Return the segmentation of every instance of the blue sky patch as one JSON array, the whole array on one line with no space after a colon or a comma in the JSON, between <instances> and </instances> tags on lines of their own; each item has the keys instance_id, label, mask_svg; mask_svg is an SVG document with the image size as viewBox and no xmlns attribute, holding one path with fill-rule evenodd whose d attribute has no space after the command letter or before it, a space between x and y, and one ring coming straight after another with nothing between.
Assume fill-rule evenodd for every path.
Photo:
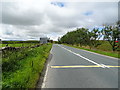
<instances>
[{"instance_id":1,"label":"blue sky patch","mask_svg":"<svg viewBox=\"0 0 120 90\"><path fill-rule=\"evenodd\" d=\"M84 15L89 16L93 14L93 12L92 11L88 11L84 13Z\"/></svg>"},{"instance_id":2,"label":"blue sky patch","mask_svg":"<svg viewBox=\"0 0 120 90\"><path fill-rule=\"evenodd\" d=\"M62 2L51 2L51 4L56 6L63 7L64 7L64 3Z\"/></svg>"}]
</instances>

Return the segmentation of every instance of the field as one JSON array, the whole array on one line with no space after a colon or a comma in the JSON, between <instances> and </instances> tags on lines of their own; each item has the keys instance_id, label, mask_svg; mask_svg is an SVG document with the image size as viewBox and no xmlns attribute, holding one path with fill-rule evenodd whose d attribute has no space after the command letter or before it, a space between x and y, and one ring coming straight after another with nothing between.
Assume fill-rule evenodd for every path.
<instances>
[{"instance_id":1,"label":"field","mask_svg":"<svg viewBox=\"0 0 120 90\"><path fill-rule=\"evenodd\" d=\"M5 44L0 45L2 47L6 47L6 45L8 45L8 47L25 47L29 46L38 45L35 43L20 43L16 44Z\"/></svg>"},{"instance_id":2,"label":"field","mask_svg":"<svg viewBox=\"0 0 120 90\"><path fill-rule=\"evenodd\" d=\"M39 43L39 41L2 41L2 44L0 44L0 48L3 47L7 47L5 46L12 47L24 47L31 46L35 45Z\"/></svg>"},{"instance_id":3,"label":"field","mask_svg":"<svg viewBox=\"0 0 120 90\"><path fill-rule=\"evenodd\" d=\"M5 88L35 88L36 83L39 78L41 72L42 72L46 59L48 58L49 52L52 46L52 44L48 43L50 44L41 45L40 47L30 48L22 48L18 50L10 51L6 50L8 51L3 51L2 54L2 87ZM26 43L18 43L14 44L7 44L13 47L20 47L24 45L25 46L29 46L34 45L39 43L33 43L35 44L29 43L30 44ZM4 47L4 44L3 45Z\"/></svg>"}]
</instances>

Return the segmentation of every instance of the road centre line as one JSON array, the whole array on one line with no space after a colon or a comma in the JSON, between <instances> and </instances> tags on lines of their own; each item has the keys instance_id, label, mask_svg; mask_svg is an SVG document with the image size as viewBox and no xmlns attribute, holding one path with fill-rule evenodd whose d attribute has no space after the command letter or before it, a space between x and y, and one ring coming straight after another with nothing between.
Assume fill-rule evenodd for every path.
<instances>
[{"instance_id":1,"label":"road centre line","mask_svg":"<svg viewBox=\"0 0 120 90\"><path fill-rule=\"evenodd\" d=\"M76 55L90 62L103 68L104 68L108 67L107 68L109 67L103 64L99 64L96 62L85 57L81 55L70 50L66 48L59 45L57 45L64 49L74 54L75 55Z\"/></svg>"},{"instance_id":2,"label":"road centre line","mask_svg":"<svg viewBox=\"0 0 120 90\"><path fill-rule=\"evenodd\" d=\"M57 66L50 66L50 68L76 68L87 67L85 68L89 67L93 67L92 68L96 67L100 67L102 66L94 65L80 65L68 66L59 66L55 65ZM116 66L106 65L104 66L111 67L120 67L120 66Z\"/></svg>"}]
</instances>

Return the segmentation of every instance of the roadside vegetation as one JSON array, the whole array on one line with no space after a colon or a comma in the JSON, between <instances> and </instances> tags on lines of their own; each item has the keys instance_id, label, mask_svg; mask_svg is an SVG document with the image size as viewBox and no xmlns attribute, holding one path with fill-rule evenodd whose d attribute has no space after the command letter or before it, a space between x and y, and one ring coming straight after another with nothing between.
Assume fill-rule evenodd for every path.
<instances>
[{"instance_id":1,"label":"roadside vegetation","mask_svg":"<svg viewBox=\"0 0 120 90\"><path fill-rule=\"evenodd\" d=\"M115 24L117 25L111 25L113 26L107 25L105 25L102 29L101 31L99 28L95 28L92 30L90 30L86 28L77 28L77 29L67 33L60 38L58 39L58 43L67 45L82 49L88 50L91 51L102 54L115 57L119 57L118 56L120 49L120 43L118 39L119 37L119 33L120 35L118 24L119 26L120 21Z\"/></svg>"},{"instance_id":2,"label":"roadside vegetation","mask_svg":"<svg viewBox=\"0 0 120 90\"><path fill-rule=\"evenodd\" d=\"M0 43L0 48L8 46L6 47L26 47L29 46L27 47L31 46L36 45L40 42L38 41L2 41L1 45Z\"/></svg>"},{"instance_id":3,"label":"roadside vegetation","mask_svg":"<svg viewBox=\"0 0 120 90\"><path fill-rule=\"evenodd\" d=\"M45 62L48 57L50 50L52 46L52 45L50 42L49 44L45 44L38 47L32 48L22 48L18 50L11 51L7 50L2 52L2 88L35 88L38 78L39 80L39 75L40 75L43 69ZM8 45L19 47L17 46L21 46L21 44L21 43L14 44L9 43ZM29 46L29 44L25 42L26 43L22 43L22 44L26 45L28 44ZM35 44L34 42L33 46Z\"/></svg>"}]
</instances>

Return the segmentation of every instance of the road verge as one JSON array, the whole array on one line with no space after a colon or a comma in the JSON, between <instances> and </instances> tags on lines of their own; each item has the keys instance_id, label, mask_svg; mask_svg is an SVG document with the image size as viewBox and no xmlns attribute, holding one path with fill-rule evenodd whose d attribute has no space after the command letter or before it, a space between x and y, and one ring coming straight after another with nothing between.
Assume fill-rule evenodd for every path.
<instances>
[{"instance_id":1,"label":"road verge","mask_svg":"<svg viewBox=\"0 0 120 90\"><path fill-rule=\"evenodd\" d=\"M64 45L72 47L79 49L85 50L86 51L93 52L98 54L107 56L117 58L118 59L120 55L119 56L119 52L117 53L104 51L99 50L95 50L83 48L76 46L69 45L67 44L62 44Z\"/></svg>"}]
</instances>

